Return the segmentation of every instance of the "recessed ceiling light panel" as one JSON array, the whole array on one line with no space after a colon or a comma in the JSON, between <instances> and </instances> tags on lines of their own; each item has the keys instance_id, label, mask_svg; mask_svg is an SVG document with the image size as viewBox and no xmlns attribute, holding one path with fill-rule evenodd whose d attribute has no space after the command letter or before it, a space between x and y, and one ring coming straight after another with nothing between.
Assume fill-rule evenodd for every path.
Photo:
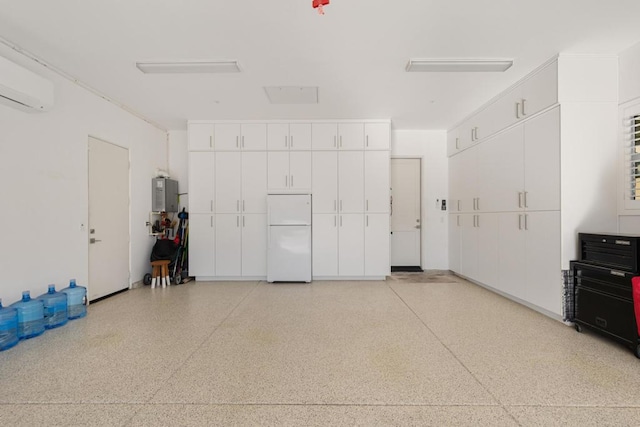
<instances>
[{"instance_id":1,"label":"recessed ceiling light panel","mask_svg":"<svg viewBox=\"0 0 640 427\"><path fill-rule=\"evenodd\" d=\"M318 87L290 86L273 86L271 87L264 87L265 92L269 100L273 104L318 104Z\"/></svg>"},{"instance_id":2,"label":"recessed ceiling light panel","mask_svg":"<svg viewBox=\"0 0 640 427\"><path fill-rule=\"evenodd\" d=\"M165 74L184 73L188 74L193 73L232 73L241 71L239 64L237 60L216 60L214 61L198 61L156 62L137 62L136 65L143 73L160 73Z\"/></svg>"},{"instance_id":3,"label":"recessed ceiling light panel","mask_svg":"<svg viewBox=\"0 0 640 427\"><path fill-rule=\"evenodd\" d=\"M513 64L513 60L507 59L410 59L406 67L406 71L411 72L503 72L510 68Z\"/></svg>"}]
</instances>

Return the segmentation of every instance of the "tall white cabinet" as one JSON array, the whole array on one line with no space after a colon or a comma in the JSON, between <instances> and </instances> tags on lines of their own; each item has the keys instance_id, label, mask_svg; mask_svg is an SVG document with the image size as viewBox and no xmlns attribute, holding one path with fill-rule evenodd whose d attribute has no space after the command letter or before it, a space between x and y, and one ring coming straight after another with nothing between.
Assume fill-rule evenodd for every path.
<instances>
[{"instance_id":1,"label":"tall white cabinet","mask_svg":"<svg viewBox=\"0 0 640 427\"><path fill-rule=\"evenodd\" d=\"M577 258L576 241L578 231L616 231L615 181L617 92L617 59L610 57L561 55L538 69L451 130L448 136L450 185L449 258L452 271L555 318L562 318L564 295L563 270L568 270L570 261Z\"/></svg>"},{"instance_id":2,"label":"tall white cabinet","mask_svg":"<svg viewBox=\"0 0 640 427\"><path fill-rule=\"evenodd\" d=\"M221 280L260 279L266 277L267 220L266 199L269 193L312 194L312 274L315 279L381 279L390 273L389 246L389 207L390 121L346 121L236 122L190 121L188 126L189 144L190 262L190 272L198 279Z\"/></svg>"}]
</instances>

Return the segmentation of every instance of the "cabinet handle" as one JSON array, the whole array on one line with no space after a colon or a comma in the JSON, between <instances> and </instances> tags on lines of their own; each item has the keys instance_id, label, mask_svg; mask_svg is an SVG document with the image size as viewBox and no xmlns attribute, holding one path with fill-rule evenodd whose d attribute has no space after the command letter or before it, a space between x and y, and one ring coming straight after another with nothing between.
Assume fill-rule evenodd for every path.
<instances>
[{"instance_id":1,"label":"cabinet handle","mask_svg":"<svg viewBox=\"0 0 640 427\"><path fill-rule=\"evenodd\" d=\"M479 139L478 134L478 127L475 127L475 139L477 140Z\"/></svg>"},{"instance_id":2,"label":"cabinet handle","mask_svg":"<svg viewBox=\"0 0 640 427\"><path fill-rule=\"evenodd\" d=\"M369 145L369 139L367 134L366 136L366 147L370 146Z\"/></svg>"},{"instance_id":3,"label":"cabinet handle","mask_svg":"<svg viewBox=\"0 0 640 427\"><path fill-rule=\"evenodd\" d=\"M342 216L340 216L340 227L342 227Z\"/></svg>"},{"instance_id":4,"label":"cabinet handle","mask_svg":"<svg viewBox=\"0 0 640 427\"><path fill-rule=\"evenodd\" d=\"M338 217L334 216L334 229L337 225L337 218Z\"/></svg>"},{"instance_id":5,"label":"cabinet handle","mask_svg":"<svg viewBox=\"0 0 640 427\"><path fill-rule=\"evenodd\" d=\"M342 204L342 200L340 200L340 211L344 210L343 209Z\"/></svg>"},{"instance_id":6,"label":"cabinet handle","mask_svg":"<svg viewBox=\"0 0 640 427\"><path fill-rule=\"evenodd\" d=\"M527 230L528 230L528 214L525 214L524 217L524 229Z\"/></svg>"},{"instance_id":7,"label":"cabinet handle","mask_svg":"<svg viewBox=\"0 0 640 427\"><path fill-rule=\"evenodd\" d=\"M235 217L237 218L237 227L239 227L239 216Z\"/></svg>"},{"instance_id":8,"label":"cabinet handle","mask_svg":"<svg viewBox=\"0 0 640 427\"><path fill-rule=\"evenodd\" d=\"M522 208L522 192L518 192L518 207L521 208Z\"/></svg>"},{"instance_id":9,"label":"cabinet handle","mask_svg":"<svg viewBox=\"0 0 640 427\"><path fill-rule=\"evenodd\" d=\"M527 100L523 99L521 101L521 110L522 116L525 116L526 115L525 108L525 101Z\"/></svg>"},{"instance_id":10,"label":"cabinet handle","mask_svg":"<svg viewBox=\"0 0 640 427\"><path fill-rule=\"evenodd\" d=\"M210 148L214 147L213 146L213 137L211 134L209 138L210 140Z\"/></svg>"},{"instance_id":11,"label":"cabinet handle","mask_svg":"<svg viewBox=\"0 0 640 427\"><path fill-rule=\"evenodd\" d=\"M240 137L236 136L236 147L239 148L239 138Z\"/></svg>"},{"instance_id":12,"label":"cabinet handle","mask_svg":"<svg viewBox=\"0 0 640 427\"><path fill-rule=\"evenodd\" d=\"M246 137L242 136L242 145L243 149L245 145L245 138Z\"/></svg>"},{"instance_id":13,"label":"cabinet handle","mask_svg":"<svg viewBox=\"0 0 640 427\"><path fill-rule=\"evenodd\" d=\"M480 226L479 215L476 215L477 219L476 221L478 229Z\"/></svg>"},{"instance_id":14,"label":"cabinet handle","mask_svg":"<svg viewBox=\"0 0 640 427\"><path fill-rule=\"evenodd\" d=\"M334 147L337 147L337 142L336 144L337 138L338 137L334 135Z\"/></svg>"},{"instance_id":15,"label":"cabinet handle","mask_svg":"<svg viewBox=\"0 0 640 427\"><path fill-rule=\"evenodd\" d=\"M294 140L293 136L290 136L290 146L292 149L294 144Z\"/></svg>"},{"instance_id":16,"label":"cabinet handle","mask_svg":"<svg viewBox=\"0 0 640 427\"><path fill-rule=\"evenodd\" d=\"M242 225L244 229L245 226L245 216L243 216L242 219Z\"/></svg>"},{"instance_id":17,"label":"cabinet handle","mask_svg":"<svg viewBox=\"0 0 640 427\"><path fill-rule=\"evenodd\" d=\"M524 193L524 207L527 208L528 208L528 204L527 199L528 192L526 190Z\"/></svg>"},{"instance_id":18,"label":"cabinet handle","mask_svg":"<svg viewBox=\"0 0 640 427\"><path fill-rule=\"evenodd\" d=\"M518 216L518 224L519 230L522 230L522 216L520 213Z\"/></svg>"},{"instance_id":19,"label":"cabinet handle","mask_svg":"<svg viewBox=\"0 0 640 427\"><path fill-rule=\"evenodd\" d=\"M366 227L370 226L369 225L369 220L368 222L369 217L370 216L366 215Z\"/></svg>"},{"instance_id":20,"label":"cabinet handle","mask_svg":"<svg viewBox=\"0 0 640 427\"><path fill-rule=\"evenodd\" d=\"M369 202L370 201L366 200L366 211L370 210L369 209Z\"/></svg>"},{"instance_id":21,"label":"cabinet handle","mask_svg":"<svg viewBox=\"0 0 640 427\"><path fill-rule=\"evenodd\" d=\"M341 149L343 145L342 136L343 135L340 135L340 147Z\"/></svg>"},{"instance_id":22,"label":"cabinet handle","mask_svg":"<svg viewBox=\"0 0 640 427\"><path fill-rule=\"evenodd\" d=\"M476 140L474 138L474 130L472 127L471 132L471 139L472 141Z\"/></svg>"},{"instance_id":23,"label":"cabinet handle","mask_svg":"<svg viewBox=\"0 0 640 427\"><path fill-rule=\"evenodd\" d=\"M242 203L242 210L244 213L245 209L245 200L243 200Z\"/></svg>"},{"instance_id":24,"label":"cabinet handle","mask_svg":"<svg viewBox=\"0 0 640 427\"><path fill-rule=\"evenodd\" d=\"M459 149L459 138L456 138L455 143L455 149Z\"/></svg>"},{"instance_id":25,"label":"cabinet handle","mask_svg":"<svg viewBox=\"0 0 640 427\"><path fill-rule=\"evenodd\" d=\"M213 216L210 216L210 227L213 228Z\"/></svg>"},{"instance_id":26,"label":"cabinet handle","mask_svg":"<svg viewBox=\"0 0 640 427\"><path fill-rule=\"evenodd\" d=\"M518 101L515 105L516 109L515 107L516 113L516 118L519 119L520 117L519 112L520 108L520 104Z\"/></svg>"},{"instance_id":27,"label":"cabinet handle","mask_svg":"<svg viewBox=\"0 0 640 427\"><path fill-rule=\"evenodd\" d=\"M210 210L213 211L213 200L211 200L210 203Z\"/></svg>"},{"instance_id":28,"label":"cabinet handle","mask_svg":"<svg viewBox=\"0 0 640 427\"><path fill-rule=\"evenodd\" d=\"M291 175L291 186L293 189L294 185L294 177L295 176Z\"/></svg>"},{"instance_id":29,"label":"cabinet handle","mask_svg":"<svg viewBox=\"0 0 640 427\"><path fill-rule=\"evenodd\" d=\"M460 201L458 198L457 203L457 211L460 211Z\"/></svg>"}]
</instances>

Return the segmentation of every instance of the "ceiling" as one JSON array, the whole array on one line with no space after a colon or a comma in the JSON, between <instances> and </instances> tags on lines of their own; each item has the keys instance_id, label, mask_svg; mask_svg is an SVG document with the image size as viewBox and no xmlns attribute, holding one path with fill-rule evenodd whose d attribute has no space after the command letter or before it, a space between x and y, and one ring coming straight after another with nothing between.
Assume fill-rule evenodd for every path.
<instances>
[{"instance_id":1,"label":"ceiling","mask_svg":"<svg viewBox=\"0 0 640 427\"><path fill-rule=\"evenodd\" d=\"M395 129L446 129L557 53L617 53L640 41L640 1L634 0L332 0L322 17L311 7L311 0L55 0L0 0L0 37L15 44L168 129L185 129L187 119L392 119ZM514 58L514 66L503 73L408 73L403 70L409 58ZM239 60L243 71L237 74L187 75L145 75L136 68L136 61L204 60L222 58ZM270 105L263 86L319 86L319 103L311 105Z\"/></svg>"}]
</instances>

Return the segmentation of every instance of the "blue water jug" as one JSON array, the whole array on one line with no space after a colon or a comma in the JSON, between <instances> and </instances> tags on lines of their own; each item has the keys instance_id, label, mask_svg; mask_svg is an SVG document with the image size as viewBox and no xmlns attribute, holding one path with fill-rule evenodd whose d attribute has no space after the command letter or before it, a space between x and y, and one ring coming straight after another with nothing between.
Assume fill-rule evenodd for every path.
<instances>
[{"instance_id":1,"label":"blue water jug","mask_svg":"<svg viewBox=\"0 0 640 427\"><path fill-rule=\"evenodd\" d=\"M27 339L41 335L45 331L44 322L44 303L40 300L32 300L29 291L24 291L22 294L22 300L14 303L10 306L17 310L18 318L18 337L21 339Z\"/></svg>"},{"instance_id":2,"label":"blue water jug","mask_svg":"<svg viewBox=\"0 0 640 427\"><path fill-rule=\"evenodd\" d=\"M55 291L55 285L52 284L48 286L48 292L38 297L39 300L43 301L44 307L45 329L51 329L65 325L68 320L68 305L67 301L68 299L67 294Z\"/></svg>"},{"instance_id":3,"label":"blue water jug","mask_svg":"<svg viewBox=\"0 0 640 427\"><path fill-rule=\"evenodd\" d=\"M68 298L68 319L70 320L85 317L87 312L86 308L87 302L87 297L86 288L81 286L77 286L75 279L71 279L69 287L65 288L60 291L66 294Z\"/></svg>"},{"instance_id":4,"label":"blue water jug","mask_svg":"<svg viewBox=\"0 0 640 427\"><path fill-rule=\"evenodd\" d=\"M19 342L18 333L18 317L17 310L11 307L3 308L1 298L0 301L0 351L6 350L14 346Z\"/></svg>"}]
</instances>

